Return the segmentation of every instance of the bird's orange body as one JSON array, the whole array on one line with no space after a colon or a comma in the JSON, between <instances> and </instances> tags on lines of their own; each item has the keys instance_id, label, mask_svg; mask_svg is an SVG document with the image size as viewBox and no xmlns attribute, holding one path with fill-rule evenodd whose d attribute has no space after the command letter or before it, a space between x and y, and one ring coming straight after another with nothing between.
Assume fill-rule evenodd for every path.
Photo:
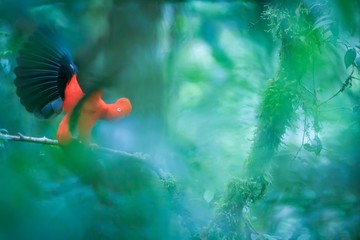
<instances>
[{"instance_id":1,"label":"bird's orange body","mask_svg":"<svg viewBox=\"0 0 360 240\"><path fill-rule=\"evenodd\" d=\"M59 143L64 145L70 143L73 138L71 133L69 124L77 130L78 139L84 143L90 143L91 137L91 130L98 119L112 119L122 117L130 113L132 108L130 101L126 98L120 98L113 104L106 104L102 99L102 94L99 88L108 84L97 82L83 82L93 87L92 90L97 90L85 94L78 82L77 76L78 70L69 51L66 47L60 35L52 29L47 27L39 27L24 43L18 54L17 61L17 66L14 71L16 76L14 83L16 87L16 92L20 99L21 104L30 112L42 119L51 119L64 111L65 115L62 120L58 128L57 137Z\"/></svg>"},{"instance_id":2,"label":"bird's orange body","mask_svg":"<svg viewBox=\"0 0 360 240\"><path fill-rule=\"evenodd\" d=\"M96 91L88 97L81 108L77 126L78 128L78 139L85 143L89 143L91 138L91 131L97 120L102 119L108 119L119 118L129 114L131 112L132 108L130 101L126 98L120 98L113 104L106 104L103 100L101 91ZM65 113L65 114L59 126L57 133L57 138L60 144L68 144L72 139L69 127L69 121L72 113L75 107L84 96L85 95L78 83L76 74L74 74L68 83L65 89L64 99L62 107Z\"/></svg>"}]
</instances>

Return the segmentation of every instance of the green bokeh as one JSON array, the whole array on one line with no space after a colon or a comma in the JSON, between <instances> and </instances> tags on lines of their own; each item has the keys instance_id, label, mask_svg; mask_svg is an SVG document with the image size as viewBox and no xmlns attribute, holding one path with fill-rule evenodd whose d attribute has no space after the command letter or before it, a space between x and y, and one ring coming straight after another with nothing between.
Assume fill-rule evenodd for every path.
<instances>
[{"instance_id":1,"label":"green bokeh","mask_svg":"<svg viewBox=\"0 0 360 240\"><path fill-rule=\"evenodd\" d=\"M26 111L20 103L13 83L17 52L33 27L44 24L55 27L66 39L79 69L79 83L94 80L111 82L112 86L103 90L106 102L112 102L119 97L128 97L134 106L130 117L110 122L98 122L93 131L93 142L101 146L137 154L131 157L92 150L77 144L66 149L58 147L0 139L0 239L38 240L47 239L208 239L334 239L358 239L360 226L359 189L359 117L360 81L359 66L353 64L347 70L343 61L347 49L355 48L360 58L360 4L356 1L153 1L51 1L45 0L21 1L0 0L0 129L6 129L10 134L54 138L61 117L48 121L39 120ZM266 190L262 193L257 181L264 181ZM353 69L352 81L344 85ZM327 102L344 86L344 90Z\"/></svg>"}]
</instances>

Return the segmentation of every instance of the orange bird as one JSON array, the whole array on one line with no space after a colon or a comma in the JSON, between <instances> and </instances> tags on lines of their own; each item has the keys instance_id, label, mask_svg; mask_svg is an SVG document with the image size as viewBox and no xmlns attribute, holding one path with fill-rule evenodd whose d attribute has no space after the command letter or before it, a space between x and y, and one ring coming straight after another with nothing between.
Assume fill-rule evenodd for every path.
<instances>
[{"instance_id":1,"label":"orange bird","mask_svg":"<svg viewBox=\"0 0 360 240\"><path fill-rule=\"evenodd\" d=\"M59 142L64 145L70 143L73 138L70 129L70 119L79 102L81 102L81 107L78 113L77 122L78 139L86 144L90 143L92 129L98 119L115 119L130 114L132 107L130 101L126 98L121 98L112 104L107 104L103 101L101 90L91 91L88 96L80 86L77 79L77 68L74 63L71 54L65 46L60 37L54 30L44 27L34 32L24 44L19 53L15 70L16 77L14 81L16 88L16 93L20 97L20 101L28 111L43 119L47 119L55 117L64 110L65 114L57 130L57 138Z\"/></svg>"}]
</instances>

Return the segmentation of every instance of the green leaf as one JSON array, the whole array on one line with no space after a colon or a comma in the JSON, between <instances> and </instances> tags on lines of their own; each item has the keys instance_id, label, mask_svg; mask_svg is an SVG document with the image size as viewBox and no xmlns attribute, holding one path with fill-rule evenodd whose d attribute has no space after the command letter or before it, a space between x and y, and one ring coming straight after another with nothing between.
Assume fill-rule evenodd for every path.
<instances>
[{"instance_id":1,"label":"green leaf","mask_svg":"<svg viewBox=\"0 0 360 240\"><path fill-rule=\"evenodd\" d=\"M319 137L316 135L313 140L313 144L314 152L316 155L319 155L322 149L322 143Z\"/></svg>"},{"instance_id":2,"label":"green leaf","mask_svg":"<svg viewBox=\"0 0 360 240\"><path fill-rule=\"evenodd\" d=\"M208 203L209 203L213 200L214 196L214 191L208 190L206 190L203 195L204 200Z\"/></svg>"},{"instance_id":3,"label":"green leaf","mask_svg":"<svg viewBox=\"0 0 360 240\"><path fill-rule=\"evenodd\" d=\"M346 67L347 68L354 63L354 61L356 57L356 50L353 48L350 49L349 48L345 54L344 58L344 62Z\"/></svg>"},{"instance_id":4,"label":"green leaf","mask_svg":"<svg viewBox=\"0 0 360 240\"><path fill-rule=\"evenodd\" d=\"M313 146L310 145L310 143L305 143L307 144L303 144L305 145L303 146L306 151L310 152L314 152L314 150Z\"/></svg>"},{"instance_id":5,"label":"green leaf","mask_svg":"<svg viewBox=\"0 0 360 240\"><path fill-rule=\"evenodd\" d=\"M315 25L313 28L313 30L315 30L323 27L328 26L333 23L334 23L334 21L329 19L328 20L324 20L317 23Z\"/></svg>"},{"instance_id":6,"label":"green leaf","mask_svg":"<svg viewBox=\"0 0 360 240\"><path fill-rule=\"evenodd\" d=\"M322 144L320 139L317 135L313 138L315 139L312 139L310 143L307 143L303 145L304 149L309 152L313 152L317 155L319 155L322 149Z\"/></svg>"}]
</instances>

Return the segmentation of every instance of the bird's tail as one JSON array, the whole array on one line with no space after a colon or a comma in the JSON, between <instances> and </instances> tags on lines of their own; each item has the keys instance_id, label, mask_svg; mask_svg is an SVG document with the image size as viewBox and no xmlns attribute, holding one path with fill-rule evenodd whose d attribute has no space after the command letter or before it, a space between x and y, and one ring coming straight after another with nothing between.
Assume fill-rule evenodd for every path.
<instances>
[{"instance_id":1,"label":"bird's tail","mask_svg":"<svg viewBox=\"0 0 360 240\"><path fill-rule=\"evenodd\" d=\"M47 119L58 115L62 110L62 106L66 84L77 71L71 55L58 33L48 27L40 27L35 31L23 45L20 51L17 60L17 66L15 70L16 77L14 81L16 88L16 94L20 97L20 101L29 112L33 113L40 118Z\"/></svg>"}]
</instances>

